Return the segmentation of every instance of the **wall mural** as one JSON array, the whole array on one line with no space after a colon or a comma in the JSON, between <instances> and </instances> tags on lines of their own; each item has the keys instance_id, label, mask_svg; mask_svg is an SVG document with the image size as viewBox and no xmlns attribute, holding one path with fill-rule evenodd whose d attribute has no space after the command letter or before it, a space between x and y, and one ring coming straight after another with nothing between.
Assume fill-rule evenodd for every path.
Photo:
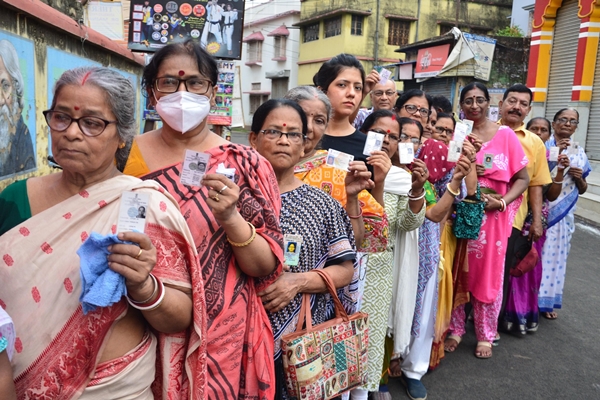
<instances>
[{"instance_id":1,"label":"wall mural","mask_svg":"<svg viewBox=\"0 0 600 400\"><path fill-rule=\"evenodd\" d=\"M34 63L34 45L32 41L0 31L0 181L14 175L37 170L36 159L35 86Z\"/></svg>"}]
</instances>

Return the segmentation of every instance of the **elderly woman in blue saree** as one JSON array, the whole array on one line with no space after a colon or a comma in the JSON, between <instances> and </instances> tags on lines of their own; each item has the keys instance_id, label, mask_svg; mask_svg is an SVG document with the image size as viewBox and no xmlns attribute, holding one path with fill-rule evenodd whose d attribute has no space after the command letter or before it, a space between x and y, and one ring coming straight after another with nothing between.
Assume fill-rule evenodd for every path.
<instances>
[{"instance_id":1,"label":"elderly woman in blue saree","mask_svg":"<svg viewBox=\"0 0 600 400\"><path fill-rule=\"evenodd\" d=\"M539 292L539 308L541 315L548 319L557 319L557 314L553 310L562 308L562 299L567 260L575 227L574 215L579 195L585 193L587 186L586 178L591 171L591 167L583 148L575 144L571 139L579 122L579 115L577 110L566 108L558 111L554 117L552 124L554 134L546 143L546 148L559 147L561 153L566 152L569 158L570 166L562 181L562 190L557 199L549 203L549 209L547 238L542 251L543 274ZM549 162L549 167L554 177L558 162Z\"/></svg>"}]
</instances>

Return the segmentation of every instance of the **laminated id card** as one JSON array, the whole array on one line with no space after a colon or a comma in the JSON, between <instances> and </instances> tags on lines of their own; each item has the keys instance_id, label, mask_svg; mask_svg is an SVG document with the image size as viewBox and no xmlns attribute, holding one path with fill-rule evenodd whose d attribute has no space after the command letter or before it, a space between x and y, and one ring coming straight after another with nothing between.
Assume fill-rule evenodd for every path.
<instances>
[{"instance_id":1,"label":"laminated id card","mask_svg":"<svg viewBox=\"0 0 600 400\"><path fill-rule=\"evenodd\" d=\"M399 156L400 164L405 165L411 164L414 160L414 145L411 143L399 143L398 146L398 152Z\"/></svg>"},{"instance_id":2,"label":"laminated id card","mask_svg":"<svg viewBox=\"0 0 600 400\"><path fill-rule=\"evenodd\" d=\"M449 142L448 151L447 161L452 162L457 162L460 158L462 151L463 142L459 143L453 140Z\"/></svg>"},{"instance_id":3,"label":"laminated id card","mask_svg":"<svg viewBox=\"0 0 600 400\"><path fill-rule=\"evenodd\" d=\"M118 217L117 228L117 233L123 232L134 231L142 233L145 231L146 217L150 200L150 194L130 191L126 191L122 193Z\"/></svg>"},{"instance_id":4,"label":"laminated id card","mask_svg":"<svg viewBox=\"0 0 600 400\"><path fill-rule=\"evenodd\" d=\"M353 161L354 157L355 156L351 155L329 148L326 160L326 164L335 168L347 171L349 170L349 163Z\"/></svg>"},{"instance_id":5,"label":"laminated id card","mask_svg":"<svg viewBox=\"0 0 600 400\"><path fill-rule=\"evenodd\" d=\"M385 135L384 134L372 131L368 131L367 138L363 152L364 155L370 156L373 151L381 150L383 143Z\"/></svg>"},{"instance_id":6,"label":"laminated id card","mask_svg":"<svg viewBox=\"0 0 600 400\"><path fill-rule=\"evenodd\" d=\"M560 152L560 148L555 146L551 147L550 146L549 155L549 161L554 161L554 162L558 161L558 157Z\"/></svg>"},{"instance_id":7,"label":"laminated id card","mask_svg":"<svg viewBox=\"0 0 600 400\"><path fill-rule=\"evenodd\" d=\"M301 246L302 246L303 240L302 236L298 235L286 234L284 236L284 254L285 264L289 266L297 266L299 262Z\"/></svg>"},{"instance_id":8,"label":"laminated id card","mask_svg":"<svg viewBox=\"0 0 600 400\"><path fill-rule=\"evenodd\" d=\"M485 169L489 169L493 168L493 166L494 154L489 153L485 153L484 156L483 165Z\"/></svg>"},{"instance_id":9,"label":"laminated id card","mask_svg":"<svg viewBox=\"0 0 600 400\"><path fill-rule=\"evenodd\" d=\"M210 155L208 154L191 150L186 150L183 164L180 176L180 182L185 185L200 187L201 185L201 181L207 171Z\"/></svg>"}]
</instances>

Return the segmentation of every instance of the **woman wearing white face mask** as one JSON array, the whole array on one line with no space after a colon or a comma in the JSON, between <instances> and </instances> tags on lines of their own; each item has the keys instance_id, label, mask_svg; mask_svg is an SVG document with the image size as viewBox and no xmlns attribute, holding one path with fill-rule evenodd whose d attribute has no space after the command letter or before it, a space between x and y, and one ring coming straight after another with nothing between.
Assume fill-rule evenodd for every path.
<instances>
[{"instance_id":1,"label":"woman wearing white face mask","mask_svg":"<svg viewBox=\"0 0 600 400\"><path fill-rule=\"evenodd\" d=\"M280 207L277 182L271 165L255 151L248 147L230 143L208 129L206 118L214 101L218 71L216 61L198 45L189 41L166 46L157 52L144 70L142 83L163 121L163 128L141 135L134 140L124 173L159 182L178 202L193 235L203 276L192 276L191 280L204 280L205 297L192 293L194 303L205 303L208 317L205 333L207 348L206 398L273 398L275 389L273 336L268 317L257 293L267 288L281 274L283 257L282 234L278 224ZM210 155L204 176L197 187L179 183L186 149ZM231 169L229 178L218 172L222 168Z\"/></svg>"}]
</instances>

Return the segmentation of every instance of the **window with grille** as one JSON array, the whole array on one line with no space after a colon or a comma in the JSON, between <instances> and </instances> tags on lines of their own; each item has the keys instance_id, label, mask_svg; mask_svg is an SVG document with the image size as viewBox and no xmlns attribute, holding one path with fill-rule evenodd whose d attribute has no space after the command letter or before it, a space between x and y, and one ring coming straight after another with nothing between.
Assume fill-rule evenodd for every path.
<instances>
[{"instance_id":1,"label":"window with grille","mask_svg":"<svg viewBox=\"0 0 600 400\"><path fill-rule=\"evenodd\" d=\"M412 21L392 19L389 19L388 45L402 46L408 44L410 35L410 29Z\"/></svg>"},{"instance_id":2,"label":"window with grille","mask_svg":"<svg viewBox=\"0 0 600 400\"><path fill-rule=\"evenodd\" d=\"M275 58L279 58L286 57L286 39L288 39L284 36L277 36L275 37L274 38L274 56Z\"/></svg>"},{"instance_id":3,"label":"window with grille","mask_svg":"<svg viewBox=\"0 0 600 400\"><path fill-rule=\"evenodd\" d=\"M355 35L362 36L363 26L364 16L360 15L352 15L351 24L351 35Z\"/></svg>"},{"instance_id":4,"label":"window with grille","mask_svg":"<svg viewBox=\"0 0 600 400\"><path fill-rule=\"evenodd\" d=\"M325 28L324 37L326 38L336 36L341 34L341 28L342 16L332 18L324 21L324 30Z\"/></svg>"},{"instance_id":5,"label":"window with grille","mask_svg":"<svg viewBox=\"0 0 600 400\"><path fill-rule=\"evenodd\" d=\"M251 90L256 91L261 90L261 82L256 82L258 83L252 83L251 88Z\"/></svg>"},{"instance_id":6,"label":"window with grille","mask_svg":"<svg viewBox=\"0 0 600 400\"><path fill-rule=\"evenodd\" d=\"M248 42L248 62L261 62L262 60L262 41L251 41L253 42Z\"/></svg>"},{"instance_id":7,"label":"window with grille","mask_svg":"<svg viewBox=\"0 0 600 400\"><path fill-rule=\"evenodd\" d=\"M317 21L317 23L310 25L305 26L304 29L304 42L309 42L314 41L319 39L319 24Z\"/></svg>"},{"instance_id":8,"label":"window with grille","mask_svg":"<svg viewBox=\"0 0 600 400\"><path fill-rule=\"evenodd\" d=\"M289 82L289 78L282 78L278 79L273 79L272 81L271 88L271 92L272 98L283 98L288 91Z\"/></svg>"},{"instance_id":9,"label":"window with grille","mask_svg":"<svg viewBox=\"0 0 600 400\"><path fill-rule=\"evenodd\" d=\"M260 95L256 94L251 94L249 99L250 101L250 114L254 114L260 105L267 101L268 99L268 95L264 94Z\"/></svg>"},{"instance_id":10,"label":"window with grille","mask_svg":"<svg viewBox=\"0 0 600 400\"><path fill-rule=\"evenodd\" d=\"M440 30L440 35L443 35L451 31L454 26L453 24L441 23L439 24Z\"/></svg>"}]
</instances>

